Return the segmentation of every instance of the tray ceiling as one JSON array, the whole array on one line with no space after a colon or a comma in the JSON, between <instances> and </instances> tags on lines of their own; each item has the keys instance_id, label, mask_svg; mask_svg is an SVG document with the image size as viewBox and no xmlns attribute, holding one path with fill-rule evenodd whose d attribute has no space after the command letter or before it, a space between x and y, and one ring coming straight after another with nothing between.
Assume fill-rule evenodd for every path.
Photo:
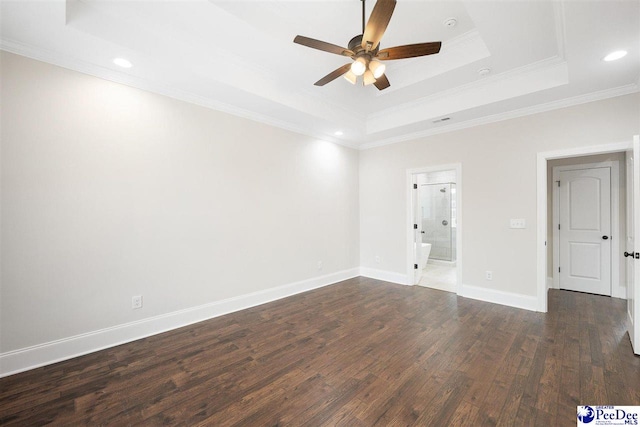
<instances>
[{"instance_id":1,"label":"tray ceiling","mask_svg":"<svg viewBox=\"0 0 640 427\"><path fill-rule=\"evenodd\" d=\"M441 40L440 55L386 62L391 87L383 91L351 84L341 78L321 88L312 83L350 59L296 45L291 41L298 34L345 46L361 29L361 4L359 0L315 1L146 1L54 0L44 2L24 0L0 2L0 45L2 49L264 122L353 147L371 147L527 113L638 91L640 68L640 1L399 1L381 47ZM601 60L607 53L620 48L629 52L625 58L609 64ZM134 64L127 70L112 64L114 57L124 57ZM444 24L451 17L458 23L453 28ZM480 69L490 69L488 75L479 75ZM375 3L367 1L367 15Z\"/></svg>"}]
</instances>

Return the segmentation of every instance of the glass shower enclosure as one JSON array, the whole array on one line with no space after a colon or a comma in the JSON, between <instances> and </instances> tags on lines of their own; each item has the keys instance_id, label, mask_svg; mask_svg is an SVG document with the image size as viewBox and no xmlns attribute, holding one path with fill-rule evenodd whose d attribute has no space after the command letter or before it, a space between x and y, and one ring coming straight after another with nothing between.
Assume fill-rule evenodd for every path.
<instances>
[{"instance_id":1,"label":"glass shower enclosure","mask_svg":"<svg viewBox=\"0 0 640 427\"><path fill-rule=\"evenodd\" d=\"M422 243L431 243L430 259L435 259L452 262L456 261L456 184L451 182L446 183L428 184L422 184L420 188L420 201L422 213Z\"/></svg>"}]
</instances>

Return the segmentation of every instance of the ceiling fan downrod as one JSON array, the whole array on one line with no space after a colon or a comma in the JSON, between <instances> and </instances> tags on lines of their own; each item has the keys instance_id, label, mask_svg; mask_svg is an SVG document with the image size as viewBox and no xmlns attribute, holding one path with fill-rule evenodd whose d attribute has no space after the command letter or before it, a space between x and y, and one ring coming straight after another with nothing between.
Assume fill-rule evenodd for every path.
<instances>
[{"instance_id":1,"label":"ceiling fan downrod","mask_svg":"<svg viewBox=\"0 0 640 427\"><path fill-rule=\"evenodd\" d=\"M362 34L364 34L365 30L365 4L366 0L361 0L362 4Z\"/></svg>"}]
</instances>

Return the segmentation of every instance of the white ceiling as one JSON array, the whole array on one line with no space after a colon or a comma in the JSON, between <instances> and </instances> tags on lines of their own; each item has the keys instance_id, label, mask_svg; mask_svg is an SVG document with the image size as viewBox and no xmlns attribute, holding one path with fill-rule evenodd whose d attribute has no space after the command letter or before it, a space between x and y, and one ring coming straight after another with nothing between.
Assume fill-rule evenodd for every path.
<instances>
[{"instance_id":1,"label":"white ceiling","mask_svg":"<svg viewBox=\"0 0 640 427\"><path fill-rule=\"evenodd\" d=\"M312 84L350 59L293 44L293 38L298 34L343 46L361 31L361 0L309 1L205 1L148 1L88 0L0 1L0 48L98 76L236 114L353 147L365 148L536 112L639 91L640 81L640 2L636 0L618 1L503 1L423 1L399 0L380 46L384 47L441 40L443 44L439 55L386 62L391 87L383 91L349 83L341 77L321 88ZM608 53L619 48L630 52L624 59L609 63L601 60ZM125 57L135 65L125 70L111 63L114 57ZM454 16L459 23L454 27L445 26L444 21ZM488 67L492 72L482 78L477 72ZM367 1L367 16L375 3ZM333 135L339 129L344 135Z\"/></svg>"}]
</instances>

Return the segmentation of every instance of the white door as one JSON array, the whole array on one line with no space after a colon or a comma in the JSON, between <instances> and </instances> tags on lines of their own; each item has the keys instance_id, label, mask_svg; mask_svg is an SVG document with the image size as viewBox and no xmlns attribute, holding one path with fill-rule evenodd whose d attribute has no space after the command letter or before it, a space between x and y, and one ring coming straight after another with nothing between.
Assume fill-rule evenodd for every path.
<instances>
[{"instance_id":1,"label":"white door","mask_svg":"<svg viewBox=\"0 0 640 427\"><path fill-rule=\"evenodd\" d=\"M560 219L560 263L559 288L611 296L611 176L610 167L599 168L564 171L560 172L560 199L559 203Z\"/></svg>"},{"instance_id":2,"label":"white door","mask_svg":"<svg viewBox=\"0 0 640 427\"><path fill-rule=\"evenodd\" d=\"M412 205L413 209L413 226L414 258L413 256L414 264L414 285L420 282L422 275L422 269L418 268L420 263L422 248L422 236L421 232L422 228L422 212L417 181L417 175L413 175Z\"/></svg>"},{"instance_id":3,"label":"white door","mask_svg":"<svg viewBox=\"0 0 640 427\"><path fill-rule=\"evenodd\" d=\"M627 242L625 255L627 262L627 297L628 311L630 319L629 324L629 334L635 354L640 354L640 325L637 324L640 313L640 246L640 224L637 218L640 213L640 138L636 135L634 139L633 153L626 156L631 161L627 163L627 226L628 230L627 235Z\"/></svg>"}]
</instances>

